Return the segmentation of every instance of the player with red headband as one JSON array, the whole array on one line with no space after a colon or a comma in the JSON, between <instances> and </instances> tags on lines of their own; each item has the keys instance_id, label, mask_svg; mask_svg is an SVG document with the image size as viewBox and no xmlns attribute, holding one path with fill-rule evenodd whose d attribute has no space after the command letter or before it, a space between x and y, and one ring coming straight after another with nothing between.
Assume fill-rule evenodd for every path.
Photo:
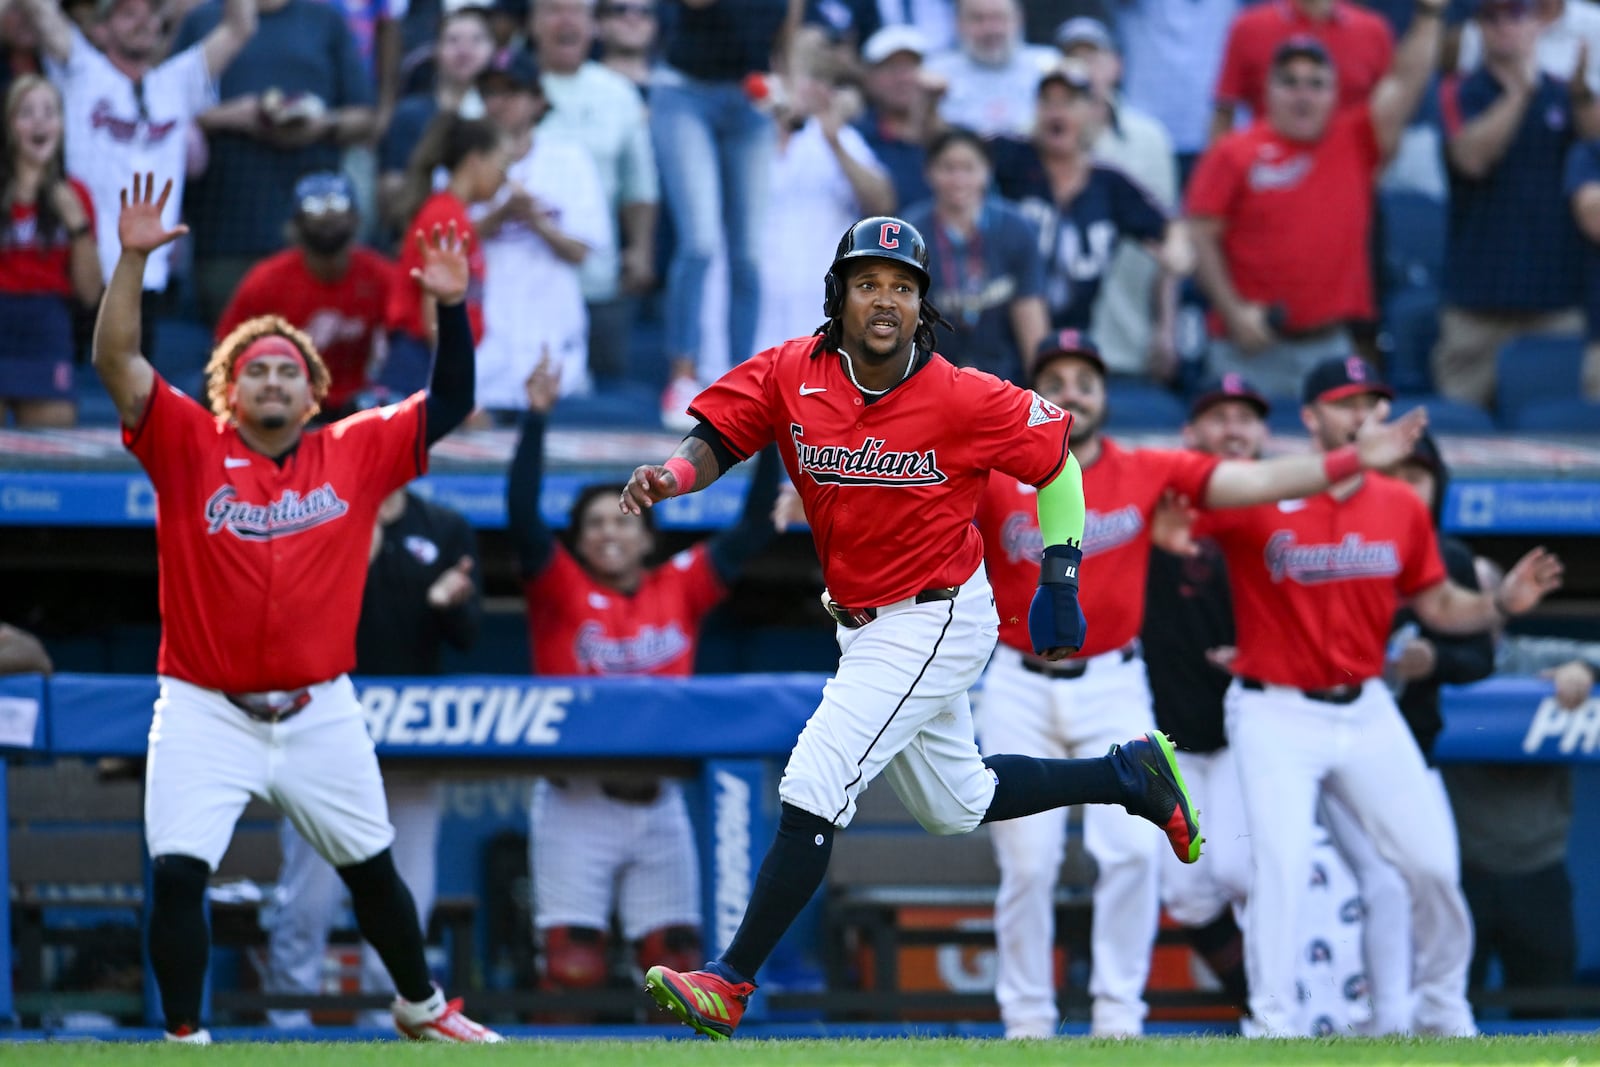
<instances>
[{"instance_id":1,"label":"player with red headband","mask_svg":"<svg viewBox=\"0 0 1600 1067\"><path fill-rule=\"evenodd\" d=\"M139 350L141 284L147 258L188 230L165 228L161 216L172 182L157 195L147 174L124 191L118 227L122 251L100 309L94 336L94 365L119 411L125 442L156 486L160 608L164 627L157 667L161 687L149 736L144 818L153 873L149 909L149 954L161 995L168 1040L208 1044L200 1012L210 941L204 905L208 878L227 849L235 823L252 796L273 803L338 871L349 890L359 930L384 961L399 993L392 1006L396 1029L411 1039L471 1043L500 1041L499 1036L472 1021L431 982L415 906L389 855L393 836L375 751L349 678L372 534L379 505L390 492L426 471L428 447L464 419L473 406L474 348L463 302L468 280L466 253L454 230L416 236L421 261L410 277L438 307L438 349L430 390L315 430L304 429L328 390L329 373L308 337L274 316L241 323L217 348L207 368L208 411L164 380Z\"/></svg>"}]
</instances>

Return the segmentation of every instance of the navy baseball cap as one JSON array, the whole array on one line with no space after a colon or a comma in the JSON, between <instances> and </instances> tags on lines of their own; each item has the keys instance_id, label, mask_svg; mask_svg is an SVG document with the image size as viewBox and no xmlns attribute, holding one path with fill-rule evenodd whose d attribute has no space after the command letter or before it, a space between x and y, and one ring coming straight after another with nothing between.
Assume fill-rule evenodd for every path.
<instances>
[{"instance_id":1,"label":"navy baseball cap","mask_svg":"<svg viewBox=\"0 0 1600 1067\"><path fill-rule=\"evenodd\" d=\"M297 214L308 215L337 214L356 209L355 187L343 173L332 171L309 173L298 180L293 190L293 200Z\"/></svg>"},{"instance_id":2,"label":"navy baseball cap","mask_svg":"<svg viewBox=\"0 0 1600 1067\"><path fill-rule=\"evenodd\" d=\"M1103 378L1107 375L1107 368L1097 346L1086 334L1076 329L1065 329L1047 336L1036 348L1030 385L1036 383L1040 372L1050 362L1059 357L1069 356L1079 358L1092 365Z\"/></svg>"},{"instance_id":3,"label":"navy baseball cap","mask_svg":"<svg viewBox=\"0 0 1600 1067\"><path fill-rule=\"evenodd\" d=\"M1273 52L1271 67L1276 68L1296 58L1309 59L1323 66L1333 67L1333 63L1331 55L1324 44L1313 36L1301 34L1290 37L1279 44Z\"/></svg>"},{"instance_id":4,"label":"navy baseball cap","mask_svg":"<svg viewBox=\"0 0 1600 1067\"><path fill-rule=\"evenodd\" d=\"M1270 402L1247 379L1236 373L1226 373L1219 379L1209 383L1191 401L1188 418L1192 421L1211 408L1228 401L1242 401L1255 409L1258 415L1264 418L1270 413Z\"/></svg>"},{"instance_id":5,"label":"navy baseball cap","mask_svg":"<svg viewBox=\"0 0 1600 1067\"><path fill-rule=\"evenodd\" d=\"M524 50L518 49L497 55L478 76L476 82L480 92L492 85L508 83L511 88L525 90L536 95L544 95L538 65L532 55Z\"/></svg>"},{"instance_id":6,"label":"navy baseball cap","mask_svg":"<svg viewBox=\"0 0 1600 1067\"><path fill-rule=\"evenodd\" d=\"M1371 393L1390 400L1395 395L1371 364L1359 356L1351 355L1327 359L1313 367L1303 380L1302 403L1332 402L1351 396Z\"/></svg>"},{"instance_id":7,"label":"navy baseball cap","mask_svg":"<svg viewBox=\"0 0 1600 1067\"><path fill-rule=\"evenodd\" d=\"M1112 52L1116 50L1114 41L1105 23L1099 19L1091 16L1078 16L1069 19L1062 23L1055 32L1054 41L1057 48L1064 52L1080 44L1087 44L1101 51Z\"/></svg>"}]
</instances>

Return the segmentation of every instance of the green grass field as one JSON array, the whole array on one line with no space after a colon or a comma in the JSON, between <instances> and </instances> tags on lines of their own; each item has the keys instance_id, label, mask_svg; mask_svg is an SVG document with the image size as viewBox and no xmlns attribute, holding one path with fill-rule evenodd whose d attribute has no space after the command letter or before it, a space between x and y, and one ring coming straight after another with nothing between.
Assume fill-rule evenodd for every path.
<instances>
[{"instance_id":1,"label":"green grass field","mask_svg":"<svg viewBox=\"0 0 1600 1067\"><path fill-rule=\"evenodd\" d=\"M1247 1067L1254 1064L1294 1067L1379 1067L1386 1065L1555 1065L1600 1064L1600 1033L1445 1040L1389 1040L1245 1041L1237 1038L1149 1039L1127 1042L1067 1038L1060 1041L1012 1043L995 1040L934 1039L731 1041L520 1041L483 1049L390 1043L233 1043L201 1049L149 1043L0 1043L0 1063L30 1065L114 1064L118 1067L203 1063L208 1067L252 1067L290 1063L312 1067L369 1067L422 1064L526 1064L541 1067L701 1067L706 1064L745 1067L1164 1067Z\"/></svg>"}]
</instances>

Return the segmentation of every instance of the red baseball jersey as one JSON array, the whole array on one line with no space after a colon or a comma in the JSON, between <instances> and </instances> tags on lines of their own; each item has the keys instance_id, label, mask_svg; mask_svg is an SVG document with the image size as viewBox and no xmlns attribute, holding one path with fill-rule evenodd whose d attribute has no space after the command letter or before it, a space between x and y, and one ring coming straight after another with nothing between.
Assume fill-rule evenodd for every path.
<instances>
[{"instance_id":1,"label":"red baseball jersey","mask_svg":"<svg viewBox=\"0 0 1600 1067\"><path fill-rule=\"evenodd\" d=\"M1098 459L1083 471L1086 516L1083 548L1085 560L1080 576L1080 602L1088 622L1088 641L1077 657L1092 656L1123 647L1137 637L1142 627L1150 543L1149 521L1164 491L1170 488L1197 502L1203 500L1207 484L1220 459L1196 452L1146 449L1127 451L1105 438ZM1037 490L1015 478L994 474L978 507L977 524L983 538L985 561L1001 622L1000 640L1024 652L1033 652L1026 624L1029 607L1038 582L1043 541L1037 520Z\"/></svg>"},{"instance_id":2,"label":"red baseball jersey","mask_svg":"<svg viewBox=\"0 0 1600 1067\"><path fill-rule=\"evenodd\" d=\"M1288 327L1298 330L1318 329L1347 320L1374 317L1368 236L1373 210L1374 178L1382 157L1369 108L1362 106L1336 113L1319 141L1307 143L1286 139L1264 122L1224 136L1200 159L1186 194L1189 215L1222 220L1221 244L1232 280L1242 299L1285 307ZM1221 333L1219 317L1211 315L1212 332Z\"/></svg>"},{"instance_id":3,"label":"red baseball jersey","mask_svg":"<svg viewBox=\"0 0 1600 1067\"><path fill-rule=\"evenodd\" d=\"M1072 416L1034 394L983 372L955 367L936 353L891 391L869 404L851 380L839 354L820 350L818 338L791 339L736 366L697 397L689 410L715 427L735 453L745 458L776 439L791 480L801 495L828 590L835 601L850 608L874 607L902 600L928 588L959 585L973 575L983 557L983 542L971 520L992 469L1036 486L1051 482L1065 462Z\"/></svg>"},{"instance_id":4,"label":"red baseball jersey","mask_svg":"<svg viewBox=\"0 0 1600 1067\"><path fill-rule=\"evenodd\" d=\"M1361 682L1381 675L1392 619L1401 600L1446 580L1430 515L1412 490L1397 480L1368 473L1355 493L1341 502L1326 492L1304 499L1205 513L1199 526L1221 545L1227 561L1238 639L1235 673L1270 683L1310 690Z\"/></svg>"},{"instance_id":5,"label":"red baseball jersey","mask_svg":"<svg viewBox=\"0 0 1600 1067\"><path fill-rule=\"evenodd\" d=\"M70 268L71 239L62 227L54 233L42 234L38 233L36 204L13 202L10 206L9 228L0 247L0 294L44 294L74 296L74 290ZM91 197L86 186L69 176L65 181L85 212L88 224L93 232L95 215Z\"/></svg>"},{"instance_id":6,"label":"red baseball jersey","mask_svg":"<svg viewBox=\"0 0 1600 1067\"><path fill-rule=\"evenodd\" d=\"M429 236L436 224L443 233L452 221L456 224L457 233L466 243L469 272L469 281L465 301L474 340L481 341L483 332L482 309L485 261L481 242L472 224L467 207L458 197L447 191L439 191L426 200L404 233L397 268L394 272L388 307L388 327L420 339L427 339L423 315L421 290L410 274L411 269L422 267L422 258L416 247L414 235L418 230Z\"/></svg>"},{"instance_id":7,"label":"red baseball jersey","mask_svg":"<svg viewBox=\"0 0 1600 1067\"><path fill-rule=\"evenodd\" d=\"M647 573L638 589L627 595L599 583L562 544L557 543L544 570L525 584L534 674L545 675L637 675L686 676L692 674L700 625L706 614L725 596L727 589L715 569L704 543L685 550Z\"/></svg>"},{"instance_id":8,"label":"red baseball jersey","mask_svg":"<svg viewBox=\"0 0 1600 1067\"><path fill-rule=\"evenodd\" d=\"M387 494L425 472L424 393L308 431L280 463L248 448L227 418L214 415L158 376L138 427L123 430L124 443L145 468L156 490L160 612L164 623L157 672L204 687L236 693L294 688L331 679L354 668L356 632L377 508Z\"/></svg>"},{"instance_id":9,"label":"red baseball jersey","mask_svg":"<svg viewBox=\"0 0 1600 1067\"><path fill-rule=\"evenodd\" d=\"M1310 36L1320 41L1329 53L1338 82L1340 107L1365 103L1391 65L1394 46L1392 31L1383 17L1355 3L1336 0L1326 19L1310 18L1289 0L1275 0L1240 10L1230 29L1215 93L1217 101L1244 103L1258 119L1262 114L1273 53L1281 43L1293 37Z\"/></svg>"},{"instance_id":10,"label":"red baseball jersey","mask_svg":"<svg viewBox=\"0 0 1600 1067\"><path fill-rule=\"evenodd\" d=\"M351 250L349 267L344 276L333 282L322 281L307 269L303 254L297 249L282 250L253 267L240 283L217 325L216 336L220 340L247 319L268 314L278 314L309 335L330 371L331 385L323 406L327 411L343 407L366 383L375 337L382 335L395 265L373 250L358 247Z\"/></svg>"}]
</instances>

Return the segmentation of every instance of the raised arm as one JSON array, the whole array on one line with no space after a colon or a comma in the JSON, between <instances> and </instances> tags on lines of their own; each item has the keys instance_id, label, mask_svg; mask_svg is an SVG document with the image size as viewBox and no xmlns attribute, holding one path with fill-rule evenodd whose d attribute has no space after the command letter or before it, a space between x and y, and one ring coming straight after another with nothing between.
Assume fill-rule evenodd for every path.
<instances>
[{"instance_id":1,"label":"raised arm","mask_svg":"<svg viewBox=\"0 0 1600 1067\"><path fill-rule=\"evenodd\" d=\"M1382 159L1387 159L1396 149L1406 126L1416 111L1436 69L1442 36L1443 16L1448 0L1416 0L1410 27L1398 46L1390 69L1374 89L1370 101L1370 112Z\"/></svg>"},{"instance_id":2,"label":"raised arm","mask_svg":"<svg viewBox=\"0 0 1600 1067\"><path fill-rule=\"evenodd\" d=\"M519 435L507 479L507 512L508 526L518 556L521 576L525 581L541 573L549 562L554 546L554 533L543 519L540 507L544 469L544 442L547 414L558 398L559 374L552 369L547 349L525 383L528 408L522 418Z\"/></svg>"},{"instance_id":3,"label":"raised arm","mask_svg":"<svg viewBox=\"0 0 1600 1067\"><path fill-rule=\"evenodd\" d=\"M188 227L181 224L169 231L162 222L162 213L173 188L169 178L157 198L153 194L154 174L134 175L131 187L121 192L121 210L117 223L122 250L101 303L95 326L92 348L93 366L117 408L122 424L135 429L144 412L154 383L155 370L140 350L141 304L145 264L151 252L188 232Z\"/></svg>"},{"instance_id":4,"label":"raised arm","mask_svg":"<svg viewBox=\"0 0 1600 1067\"><path fill-rule=\"evenodd\" d=\"M1228 508L1309 496L1360 470L1380 470L1392 467L1407 458L1427 423L1425 408L1414 409L1393 422L1385 422L1389 408L1387 402L1380 402L1358 430L1356 444L1333 452L1282 456L1260 461L1226 460L1217 465L1208 483L1203 505L1210 508Z\"/></svg>"},{"instance_id":5,"label":"raised arm","mask_svg":"<svg viewBox=\"0 0 1600 1067\"><path fill-rule=\"evenodd\" d=\"M225 0L222 20L201 41L202 53L208 70L213 80L219 79L226 68L255 34L258 23L257 0Z\"/></svg>"},{"instance_id":6,"label":"raised arm","mask_svg":"<svg viewBox=\"0 0 1600 1067\"><path fill-rule=\"evenodd\" d=\"M724 583L731 583L739 574L746 563L763 549L776 532L770 516L778 494L781 462L776 445L769 445L759 454L746 496L739 521L716 535L707 546L713 566Z\"/></svg>"},{"instance_id":7,"label":"raised arm","mask_svg":"<svg viewBox=\"0 0 1600 1067\"><path fill-rule=\"evenodd\" d=\"M73 46L72 24L65 14L62 5L56 0L16 0L30 16L39 39L41 49L47 57L57 63L64 64L70 56Z\"/></svg>"},{"instance_id":8,"label":"raised arm","mask_svg":"<svg viewBox=\"0 0 1600 1067\"><path fill-rule=\"evenodd\" d=\"M1527 553L1508 573L1498 589L1491 592L1474 592L1447 580L1420 592L1412 601L1412 607L1425 627L1441 633L1462 634L1485 632L1509 618L1531 611L1549 593L1560 587L1564 571L1562 561L1541 546Z\"/></svg>"},{"instance_id":9,"label":"raised arm","mask_svg":"<svg viewBox=\"0 0 1600 1067\"><path fill-rule=\"evenodd\" d=\"M437 342L426 406L426 445L432 445L463 422L474 406L475 376L475 347L465 302L469 278L466 244L452 221L444 231L437 224L428 236L417 230L413 236L422 257L422 266L411 269L410 276L437 305Z\"/></svg>"}]
</instances>

